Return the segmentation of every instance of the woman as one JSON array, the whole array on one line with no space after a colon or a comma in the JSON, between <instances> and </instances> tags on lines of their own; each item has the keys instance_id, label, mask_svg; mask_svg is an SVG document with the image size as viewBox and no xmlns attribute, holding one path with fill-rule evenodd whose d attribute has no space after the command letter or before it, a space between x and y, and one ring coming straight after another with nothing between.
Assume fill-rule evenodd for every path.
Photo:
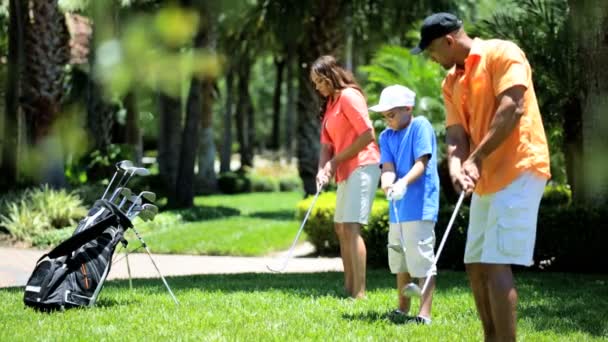
<instances>
[{"instance_id":1,"label":"woman","mask_svg":"<svg viewBox=\"0 0 608 342\"><path fill-rule=\"evenodd\" d=\"M345 290L349 296L356 299L365 297L366 269L366 247L361 235L361 226L367 223L380 175L379 162L379 149L375 142L374 132L368 114L366 101L363 92L351 74L338 65L332 56L322 56L315 61L311 68L310 77L322 99L321 115L322 119L321 144L317 185L322 188L334 176L338 185L336 205L334 218L335 230L339 240L341 256L344 268Z\"/></svg>"}]
</instances>

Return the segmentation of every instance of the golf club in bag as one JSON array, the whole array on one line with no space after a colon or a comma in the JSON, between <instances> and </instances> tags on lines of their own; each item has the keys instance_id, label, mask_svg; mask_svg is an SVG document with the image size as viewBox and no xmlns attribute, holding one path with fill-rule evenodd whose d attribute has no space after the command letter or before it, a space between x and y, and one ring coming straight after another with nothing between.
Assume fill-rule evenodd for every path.
<instances>
[{"instance_id":1,"label":"golf club in bag","mask_svg":"<svg viewBox=\"0 0 608 342\"><path fill-rule=\"evenodd\" d=\"M303 220L294 240L287 254L284 259L282 264L279 268L271 267L270 265L266 265L267 269L273 272L281 272L285 270L287 266L288 262L292 255L300 235L311 212L311 211L315 204L321 192L322 187L318 187L318 189L313 199Z\"/></svg>"},{"instance_id":2,"label":"golf club in bag","mask_svg":"<svg viewBox=\"0 0 608 342\"><path fill-rule=\"evenodd\" d=\"M450 231L453 224L456 216L462 203L465 195L465 191L462 191L452 214L446 230L443 235L442 240L436 254L432 265L429 271L433 270L436 266ZM430 282L431 277L428 273L422 289L419 288L419 286L412 282L405 286L403 290L403 294L409 297L415 296L420 297L425 293Z\"/></svg>"}]
</instances>

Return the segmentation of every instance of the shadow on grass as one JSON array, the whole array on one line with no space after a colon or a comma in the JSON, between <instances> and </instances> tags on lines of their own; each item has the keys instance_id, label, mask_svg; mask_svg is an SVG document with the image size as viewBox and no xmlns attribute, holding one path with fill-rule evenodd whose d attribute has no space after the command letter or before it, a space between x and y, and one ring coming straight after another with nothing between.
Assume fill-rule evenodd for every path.
<instances>
[{"instance_id":1,"label":"shadow on grass","mask_svg":"<svg viewBox=\"0 0 608 342\"><path fill-rule=\"evenodd\" d=\"M294 210L277 210L275 211L263 211L250 213L250 214L246 216L258 218L288 221L295 220Z\"/></svg>"},{"instance_id":2,"label":"shadow on grass","mask_svg":"<svg viewBox=\"0 0 608 342\"><path fill-rule=\"evenodd\" d=\"M343 319L351 321L361 321L369 323L374 323L380 321L386 321L390 322L394 324L405 324L412 323L413 317L408 316L401 314L397 314L392 311L377 311L373 310L367 312L352 314L343 314L342 317Z\"/></svg>"},{"instance_id":3,"label":"shadow on grass","mask_svg":"<svg viewBox=\"0 0 608 342\"><path fill-rule=\"evenodd\" d=\"M179 210L173 210L173 212L181 215L184 222L189 222L202 221L223 218L234 216L238 216L241 214L240 210L234 208L222 206L196 206L191 208Z\"/></svg>"}]
</instances>

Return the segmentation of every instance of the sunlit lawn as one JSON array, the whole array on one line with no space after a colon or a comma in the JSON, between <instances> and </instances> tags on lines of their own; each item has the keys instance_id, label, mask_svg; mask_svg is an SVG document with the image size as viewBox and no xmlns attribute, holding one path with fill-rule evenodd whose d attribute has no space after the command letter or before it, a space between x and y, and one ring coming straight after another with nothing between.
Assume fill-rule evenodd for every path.
<instances>
[{"instance_id":1,"label":"sunlit lawn","mask_svg":"<svg viewBox=\"0 0 608 342\"><path fill-rule=\"evenodd\" d=\"M197 197L194 208L180 211L162 211L155 219L153 223L144 223L136 221L136 225L153 251L157 253L175 253L217 255L236 255L245 256L264 255L270 252L287 249L296 234L299 224L295 217L295 208L298 201L302 198L302 194L297 192L276 192L272 193L258 193L235 195L220 195ZM175 221L178 214L183 218L179 221ZM305 236L301 236L300 241L305 241ZM130 232L131 240L135 241ZM138 246L136 241L132 246Z\"/></svg>"},{"instance_id":2,"label":"sunlit lawn","mask_svg":"<svg viewBox=\"0 0 608 342\"><path fill-rule=\"evenodd\" d=\"M441 272L435 297L433 322L431 326L417 326L390 319L386 314L395 308L394 278L383 270L368 271L368 300L356 302L343 298L341 273L212 275L168 278L181 304L176 308L159 280L135 280L132 292L125 281L113 281L106 284L97 307L90 309L70 310L63 313L43 314L24 308L22 301L22 288L0 289L0 341L29 341L36 340L59 341L150 341L182 340L205 341L299 341L303 340L326 341L478 341L482 339L481 330L464 274L459 272ZM608 339L608 276L523 273L517 275L520 293L518 338L524 341L599 341Z\"/></svg>"}]
</instances>

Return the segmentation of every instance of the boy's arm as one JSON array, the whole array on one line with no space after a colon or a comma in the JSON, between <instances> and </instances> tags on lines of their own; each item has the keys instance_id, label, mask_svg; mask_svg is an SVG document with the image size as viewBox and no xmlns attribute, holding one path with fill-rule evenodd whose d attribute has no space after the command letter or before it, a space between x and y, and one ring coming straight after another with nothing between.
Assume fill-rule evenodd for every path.
<instances>
[{"instance_id":1,"label":"boy's arm","mask_svg":"<svg viewBox=\"0 0 608 342\"><path fill-rule=\"evenodd\" d=\"M428 155L424 155L417 159L412 167L405 176L400 179L400 181L404 181L408 185L412 183L422 176L430 158L430 154L426 154Z\"/></svg>"},{"instance_id":2,"label":"boy's arm","mask_svg":"<svg viewBox=\"0 0 608 342\"><path fill-rule=\"evenodd\" d=\"M381 189L384 191L385 195L392 184L393 184L396 178L395 170L394 168L394 164L390 162L386 162L382 164L381 185Z\"/></svg>"}]
</instances>

